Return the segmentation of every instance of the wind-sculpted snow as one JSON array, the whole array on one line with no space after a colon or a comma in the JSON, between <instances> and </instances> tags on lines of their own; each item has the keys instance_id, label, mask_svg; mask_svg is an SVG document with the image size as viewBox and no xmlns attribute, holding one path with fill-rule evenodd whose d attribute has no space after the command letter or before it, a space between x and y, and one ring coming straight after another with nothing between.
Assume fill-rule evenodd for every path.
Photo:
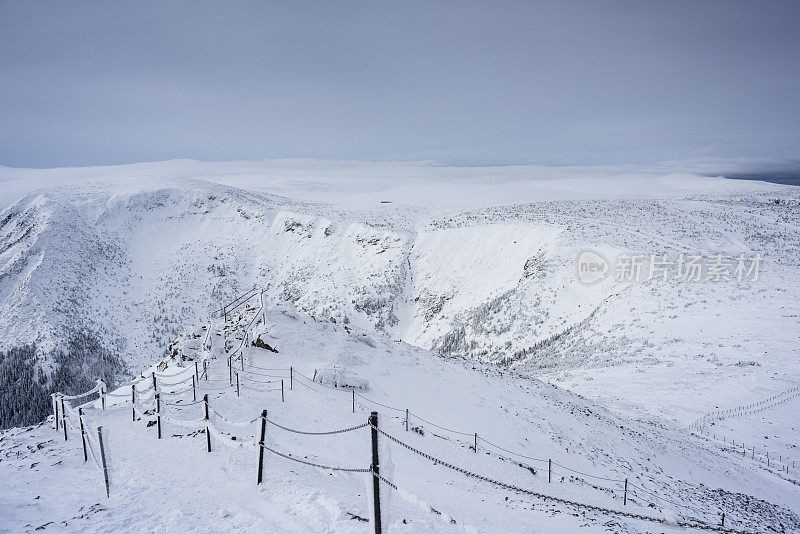
<instances>
[{"instance_id":1,"label":"wind-sculpted snow","mask_svg":"<svg viewBox=\"0 0 800 534\"><path fill-rule=\"evenodd\" d=\"M446 354L527 369L596 398L618 399L621 381L627 398L652 406L679 380L688 391L703 389L710 395L657 408L658 413L689 421L708 409L717 388L743 388L738 395L747 397L754 382L778 390L799 377L797 333L800 215L795 190L770 185L761 195L752 183L715 192L671 192L668 199L555 201L475 207L386 204L358 205L319 203L268 195L194 180L140 180L60 188L30 194L0 214L0 350L36 342L40 355L35 364L48 377L55 369L49 354L77 331L88 332L133 369L153 362L186 325L205 323L208 313L252 286L264 287L267 302L288 302L316 319L343 324ZM648 254L761 254L765 258L760 281L692 284L670 281L578 283L575 258L587 248L611 257L621 252ZM739 361L756 361L759 365L731 368Z\"/></svg>"}]
</instances>

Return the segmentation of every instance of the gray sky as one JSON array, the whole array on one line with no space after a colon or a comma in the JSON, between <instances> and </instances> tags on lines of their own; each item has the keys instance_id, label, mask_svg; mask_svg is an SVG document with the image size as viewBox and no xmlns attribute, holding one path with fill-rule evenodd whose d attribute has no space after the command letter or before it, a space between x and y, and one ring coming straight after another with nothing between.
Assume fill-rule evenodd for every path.
<instances>
[{"instance_id":1,"label":"gray sky","mask_svg":"<svg viewBox=\"0 0 800 534\"><path fill-rule=\"evenodd\" d=\"M800 2L663 2L439 2L435 1L291 2L149 2L0 0L0 165L41 167L134 162L182 158L221 160L296 157L396 160L432 159L445 163L621 164L704 157L798 158L800 150Z\"/></svg>"}]
</instances>

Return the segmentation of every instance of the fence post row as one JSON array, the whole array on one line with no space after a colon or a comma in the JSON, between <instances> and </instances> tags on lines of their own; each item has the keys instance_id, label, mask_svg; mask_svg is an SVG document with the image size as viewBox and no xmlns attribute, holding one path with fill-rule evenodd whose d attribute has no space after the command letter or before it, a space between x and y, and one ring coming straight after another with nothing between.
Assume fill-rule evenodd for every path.
<instances>
[{"instance_id":1,"label":"fence post row","mask_svg":"<svg viewBox=\"0 0 800 534\"><path fill-rule=\"evenodd\" d=\"M109 479L106 459L104 445L103 437L102 426L98 426L98 435L100 451L105 483L106 488L107 498L110 498Z\"/></svg>"},{"instance_id":2,"label":"fence post row","mask_svg":"<svg viewBox=\"0 0 800 534\"><path fill-rule=\"evenodd\" d=\"M382 530L381 525L380 494L379 464L378 445L378 412L374 411L370 414L369 422L371 429L372 462L370 467L373 475L373 512L374 516L373 520L375 534L381 534Z\"/></svg>"},{"instance_id":3,"label":"fence post row","mask_svg":"<svg viewBox=\"0 0 800 534\"><path fill-rule=\"evenodd\" d=\"M266 409L262 411L261 418L261 429L259 445L259 456L258 467L257 484L261 485L262 481L263 470L264 444L267 420L267 411Z\"/></svg>"},{"instance_id":4,"label":"fence post row","mask_svg":"<svg viewBox=\"0 0 800 534\"><path fill-rule=\"evenodd\" d=\"M205 414L206 426L207 448L207 452L211 453L211 443L209 425L209 411L208 394L204 394L204 399Z\"/></svg>"},{"instance_id":5,"label":"fence post row","mask_svg":"<svg viewBox=\"0 0 800 534\"><path fill-rule=\"evenodd\" d=\"M86 440L84 424L82 417L82 408L78 408L80 426L84 458L85 464L88 460L86 444Z\"/></svg>"}]
</instances>

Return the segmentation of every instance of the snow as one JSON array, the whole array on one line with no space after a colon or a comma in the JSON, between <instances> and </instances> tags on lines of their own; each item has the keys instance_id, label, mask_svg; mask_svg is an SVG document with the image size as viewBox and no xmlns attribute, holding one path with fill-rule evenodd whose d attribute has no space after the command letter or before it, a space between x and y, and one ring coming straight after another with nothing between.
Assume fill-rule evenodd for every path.
<instances>
[{"instance_id":1,"label":"snow","mask_svg":"<svg viewBox=\"0 0 800 534\"><path fill-rule=\"evenodd\" d=\"M800 245L798 191L792 187L663 173L661 168L619 176L610 169L590 178L584 168L544 176L542 169L461 169L467 183L454 187L457 172L428 166L322 166L169 162L79 171L110 182L46 189L23 198L0 214L0 349L36 340L43 352L60 347L76 321L123 357L131 375L175 374L201 356L209 313L254 286L264 288L265 322L257 317L258 296L232 314L231 324L212 323L211 379L225 382L202 385L215 409L233 421L250 421L267 408L271 419L294 428L316 430L357 426L377 407L385 431L441 459L531 491L621 510L620 484L579 476L561 467L636 484L675 504L655 502L632 486L628 509L668 518L695 518L715 524L724 510L727 523L744 528L798 528L797 471L781 474L719 442L690 435L686 427L705 413L760 400L798 385L800 339L797 249ZM265 485L255 487L254 449L218 446L206 454L204 435L165 420L163 440L142 420L133 422L125 388L105 411L88 407L86 420L107 430L113 494L105 500L100 471L84 464L80 440L64 438L46 425L0 433L0 529L27 531L49 522L64 530L199 530L368 532L369 508L370 486L360 473L332 473L267 454ZM394 468L381 472L400 488L387 503L390 532L659 531L673 528L541 500L461 476L393 444L381 443ZM584 249L612 258L623 252L762 253L765 259L759 281L689 284L672 281L578 283L575 260ZM796 399L755 415L715 422L713 433L782 456L797 457ZM267 443L324 465L369 466L368 430L328 438L291 435L271 426ZM284 380L286 401L242 376L241 397L229 385L223 345L236 349L254 318L252 333L280 352L243 348L247 365L295 370L324 384ZM219 422L220 431L257 442L258 423L242 428ZM553 483L545 481L547 464L512 456L490 444L556 463ZM45 179L78 174L78 170L3 171ZM324 388L343 381L382 407L361 399L353 415L351 391ZM202 416L195 404L172 414L187 422ZM174 175L189 175L243 185L239 188ZM177 338L175 358L164 358L164 349ZM411 431L404 430L405 408L411 410ZM287 179L307 172L304 183ZM478 453L469 447L478 432Z\"/></svg>"},{"instance_id":2,"label":"snow","mask_svg":"<svg viewBox=\"0 0 800 534\"><path fill-rule=\"evenodd\" d=\"M370 410L378 409L380 429L438 458L501 481L560 498L656 517L677 515L713 522L722 510L733 526L800 521L783 507L795 510L800 500L797 486L736 456L714 449L680 429L626 418L582 398L527 377L458 359L441 358L407 344L381 339L374 348L359 341L361 332L314 320L284 305L266 310L270 339L281 351L277 354L254 347L244 348L244 374L263 372L259 368L295 370L292 383L287 371L271 371L287 382L285 403L276 391L237 390L227 385L228 371L222 345L224 335L218 322L212 332L212 356L209 380L199 380L199 394L208 393L213 412L212 454L205 452L205 436L168 420L191 421L204 417L202 404L192 404L192 392L184 393L178 406L162 404L163 440L156 439L152 413L133 423L127 397L129 386L117 390L103 411L96 402L84 411L90 432L100 425L106 430L112 497L104 500L101 472L90 463L84 467L79 436L73 433L67 442L49 426L4 431L1 440L3 480L24 479L22 487L15 482L6 522L11 530L26 530L51 521L70 531L120 529L217 531L224 528L251 530L367 532L367 525L348 514L369 518L369 488L362 474L327 471L266 453L264 486L255 487L256 448L235 446L258 441L260 410L267 409L269 420L303 431L325 431L363 424ZM533 526L557 532L606 530L610 519L617 528L647 531L653 525L520 495L447 470L381 437L382 474L403 490L396 493L384 485L389 532L528 532ZM268 424L267 447L321 465L366 468L370 462L369 429L319 436L298 435ZM315 369L337 367L370 383L353 414L351 389L329 388L309 380ZM546 464L512 458L487 442L553 460L553 483L547 483ZM173 385L195 373L192 361L180 368L171 359L159 382ZM619 484L572 473L561 466L602 477L631 480L628 506L623 508ZM676 511L638 491L634 483L682 507ZM250 306L232 320L243 328L259 310ZM778 506L741 501L737 493L745 490ZM405 413L384 406L409 407L412 425L425 435L404 428ZM478 452L471 450L472 432L480 434ZM463 432L468 436L445 431L419 418ZM142 387L150 386L149 370L143 373ZM733 491L718 498L715 487ZM454 517L456 526L441 519Z\"/></svg>"}]
</instances>

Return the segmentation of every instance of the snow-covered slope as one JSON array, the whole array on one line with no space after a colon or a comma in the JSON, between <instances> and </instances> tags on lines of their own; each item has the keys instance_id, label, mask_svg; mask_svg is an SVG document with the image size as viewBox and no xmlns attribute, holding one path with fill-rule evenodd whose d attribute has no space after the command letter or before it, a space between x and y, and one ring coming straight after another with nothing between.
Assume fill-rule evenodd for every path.
<instances>
[{"instance_id":1,"label":"snow-covered slope","mask_svg":"<svg viewBox=\"0 0 800 534\"><path fill-rule=\"evenodd\" d=\"M521 202L351 203L304 200L278 194L298 191L242 189L199 180L140 177L32 193L0 213L0 351L35 341L39 356L31 363L54 383L77 386L102 374L121 380L158 362L177 335L188 354L199 351L197 327L226 302L257 285L270 310L265 328L279 354L248 348L247 362L272 368L292 366L309 375L338 367L379 403L408 408L421 417L536 458L544 456L578 471L631 481L658 492L690 516L713 522L721 511L741 525L796 527L796 471L782 475L727 445L731 440L786 459L795 457L798 433L792 424L798 403L785 402L753 417L717 422L708 440L691 437L685 428L707 411L750 404L799 384L800 291L794 282L800 274L800 194L796 189L760 183L679 177L652 181L644 196L617 185L590 198ZM40 505L41 524L58 514L72 529L124 527L137 513L151 518L144 528L179 528L186 513L212 530L235 522L251 529L364 531L346 512L366 517L363 484L342 477L343 489L312 470L286 483L286 465L271 466L290 491L262 490L251 501L198 506L169 518L157 505L175 484L201 484L185 467L199 461L225 495L240 495L250 486L230 479L245 476L241 461L192 456L202 442L201 434L174 440L157 453L138 424L128 423L122 411L96 415L114 436L138 432L131 450L111 439L123 495L139 494L143 504L131 511L112 499L107 512L82 513L87 494L78 493L59 510ZM470 482L425 475L426 469L391 452L399 486L482 531L527 531L529 507L539 510L531 524L543 529L651 530L635 520L583 515L585 510L542 505ZM586 249L612 259L620 253L762 255L759 280L682 282L671 280L578 282L576 259ZM4 467L39 490L46 476L81 477L45 428L3 434ZM252 418L265 406L297 427L349 425L364 418L346 414L349 400L311 399L275 406L275 396L238 399L226 388L213 397L239 419ZM440 435L417 420L425 436L410 431L407 438L459 462L537 491L553 490L518 463L469 451L469 435ZM555 495L615 507L619 496L568 476ZM167 468L149 490L137 486L151 467L139 452L183 458ZM451 528L418 508L400 508L420 531ZM331 459L353 459L362 442L332 450ZM215 373L226 375L220 339L215 339ZM15 517L27 517L27 496L10 505ZM17 393L14 375L4 382L2 397ZM56 465L32 464L51 454ZM275 441L294 450L305 443ZM562 183L567 195L578 185Z\"/></svg>"},{"instance_id":2,"label":"snow-covered slope","mask_svg":"<svg viewBox=\"0 0 800 534\"><path fill-rule=\"evenodd\" d=\"M0 342L4 348L35 341L43 352L59 347L74 330L90 332L134 369L149 364L186 325L200 324L222 302L255 285L266 288L269 302L287 301L317 318L348 324L440 352L527 369L596 398L610 399L689 422L729 396L735 403L782 390L797 382L798 335L797 252L800 247L798 193L791 188L745 182L697 187L698 194L688 194L696 182L680 182L685 197L656 200L553 201L511 205L429 207L400 204L351 205L307 202L199 181L136 179L105 184L58 188L30 194L0 214ZM650 254L687 252L764 255L758 282L664 282L579 284L575 259L583 249L601 250L609 258L624 250ZM705 394L700 398L673 394L677 382L682 390Z\"/></svg>"},{"instance_id":3,"label":"snow-covered slope","mask_svg":"<svg viewBox=\"0 0 800 534\"><path fill-rule=\"evenodd\" d=\"M728 528L750 531L799 529L800 490L792 480L736 454L720 451L673 425L636 420L531 377L458 358L445 358L409 345L375 337L356 329L310 318L286 304L271 307L255 325L254 333L279 351L245 347L243 365L235 364L241 388L230 387L223 341L234 347L256 311L253 305L234 315L225 331L219 322L213 327L209 380L199 380L198 397L208 393L212 410L212 453L206 452L202 404L193 403L192 387L169 386L194 373L193 361L169 360L165 373L159 375L163 439L157 440L149 370L138 387L142 415L131 421L130 385L112 393L103 411L95 401L84 408L89 433L103 425L111 480L111 499L105 500L102 471L84 460L75 414L68 441L47 425L3 432L0 446L3 493L14 497L4 502L5 525L12 530L31 530L46 524L71 531L160 530L307 532L369 532L370 526L356 518L370 518L371 481L362 474L314 467L276 454L326 466L363 469L371 462L369 428L324 435L295 434L270 422L267 428L264 486L255 485L260 411L267 408L270 421L291 429L318 432L363 425L370 410L379 411L379 427L389 435L437 459L433 462L380 434L380 473L399 489L382 486L382 518L387 532L574 532L641 532L686 531L658 521L719 525L724 512ZM528 491L577 503L550 501L469 477L445 467L441 461ZM202 357L198 342L204 333L200 328L183 336L184 356ZM354 396L339 383L359 384ZM274 381L284 379L284 400ZM613 512L647 516L651 522ZM627 504L623 502L625 478L628 482ZM405 408L411 410L407 428ZM477 432L478 450L472 449Z\"/></svg>"}]
</instances>

